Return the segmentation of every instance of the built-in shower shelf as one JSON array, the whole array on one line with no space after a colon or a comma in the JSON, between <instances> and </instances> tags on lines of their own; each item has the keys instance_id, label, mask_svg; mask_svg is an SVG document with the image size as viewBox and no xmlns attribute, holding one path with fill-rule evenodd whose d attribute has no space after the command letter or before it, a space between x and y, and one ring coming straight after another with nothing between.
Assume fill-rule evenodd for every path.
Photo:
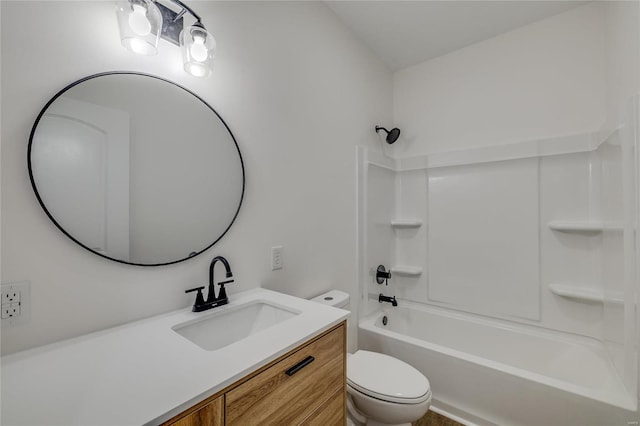
<instances>
[{"instance_id":1,"label":"built-in shower shelf","mask_svg":"<svg viewBox=\"0 0 640 426\"><path fill-rule=\"evenodd\" d=\"M395 219L391 221L391 226L395 228L418 228L422 226L423 222L421 219Z\"/></svg>"},{"instance_id":2,"label":"built-in shower shelf","mask_svg":"<svg viewBox=\"0 0 640 426\"><path fill-rule=\"evenodd\" d=\"M409 276L416 277L421 275L423 271L421 267L408 266L404 265L397 265L399 266L395 266L391 267L391 272L402 276Z\"/></svg>"},{"instance_id":3,"label":"built-in shower shelf","mask_svg":"<svg viewBox=\"0 0 640 426\"><path fill-rule=\"evenodd\" d=\"M557 231L564 232L591 232L589 233L597 232L601 232L604 228L603 222L599 221L551 221L548 225L550 229Z\"/></svg>"},{"instance_id":4,"label":"built-in shower shelf","mask_svg":"<svg viewBox=\"0 0 640 426\"><path fill-rule=\"evenodd\" d=\"M623 298L621 294L615 294L611 297L606 297L602 291L598 290L579 287L574 285L557 283L549 284L549 288L552 293L556 295L579 302L588 303L604 303L604 302L616 304L623 304Z\"/></svg>"},{"instance_id":5,"label":"built-in shower shelf","mask_svg":"<svg viewBox=\"0 0 640 426\"><path fill-rule=\"evenodd\" d=\"M548 225L550 229L561 232L574 233L596 233L604 231L622 231L623 227L621 223L617 222L613 222L591 221L587 220L565 221L557 220L559 221L551 221Z\"/></svg>"}]
</instances>

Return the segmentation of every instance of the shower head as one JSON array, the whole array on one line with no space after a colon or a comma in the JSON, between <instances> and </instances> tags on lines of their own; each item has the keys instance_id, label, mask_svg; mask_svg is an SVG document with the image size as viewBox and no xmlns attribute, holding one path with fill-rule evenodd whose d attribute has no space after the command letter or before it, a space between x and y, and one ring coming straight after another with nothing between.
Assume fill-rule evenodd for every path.
<instances>
[{"instance_id":1,"label":"shower head","mask_svg":"<svg viewBox=\"0 0 640 426\"><path fill-rule=\"evenodd\" d=\"M389 144L393 144L398 138L400 134L400 129L396 128L392 128L390 131L383 127L377 126L375 128L377 134L380 130L384 130L387 134L386 138L386 142Z\"/></svg>"}]
</instances>

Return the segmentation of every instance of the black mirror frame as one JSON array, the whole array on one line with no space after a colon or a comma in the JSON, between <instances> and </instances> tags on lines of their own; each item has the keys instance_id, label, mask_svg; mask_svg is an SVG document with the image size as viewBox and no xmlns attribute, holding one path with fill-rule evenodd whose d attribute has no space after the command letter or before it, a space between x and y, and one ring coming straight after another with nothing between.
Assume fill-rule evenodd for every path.
<instances>
[{"instance_id":1,"label":"black mirror frame","mask_svg":"<svg viewBox=\"0 0 640 426\"><path fill-rule=\"evenodd\" d=\"M103 258L120 263L125 264L139 266L162 266L174 264L182 262L197 256L206 251L222 239L234 223L238 215L244 199L246 179L243 157L235 137L227 124L217 111L210 106L205 100L190 90L176 83L161 77L145 73L130 71L108 71L87 76L71 83L55 94L44 106L39 113L32 127L29 138L27 153L27 157L29 178L35 195L40 205L47 216L60 231L74 242L88 251ZM78 240L70 234L57 222L44 203L38 191L34 178L31 159L31 154L33 139L38 125L41 119L51 104L68 90L88 80L109 75L132 75L148 77L171 84L185 91L196 98L215 114L225 127L232 139L236 148L240 161L242 172L242 190L238 206L234 215L226 229L210 244L198 252L193 252L187 257L173 261L161 263L145 264L125 261L120 259L113 258L95 251L90 248Z\"/></svg>"}]
</instances>

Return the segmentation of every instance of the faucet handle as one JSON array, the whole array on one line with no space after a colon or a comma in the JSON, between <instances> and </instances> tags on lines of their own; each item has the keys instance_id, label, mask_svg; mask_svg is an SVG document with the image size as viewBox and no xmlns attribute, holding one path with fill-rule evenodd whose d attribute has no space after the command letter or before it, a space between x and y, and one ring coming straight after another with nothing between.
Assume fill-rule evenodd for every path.
<instances>
[{"instance_id":1,"label":"faucet handle","mask_svg":"<svg viewBox=\"0 0 640 426\"><path fill-rule=\"evenodd\" d=\"M385 266L384 265L380 265L377 267L376 274L376 282L379 284L383 284L388 285L388 281L391 277L391 270L386 270Z\"/></svg>"},{"instance_id":2,"label":"faucet handle","mask_svg":"<svg viewBox=\"0 0 640 426\"><path fill-rule=\"evenodd\" d=\"M200 307L204 305L205 303L202 291L202 290L206 287L203 286L195 288L185 290L185 293L189 293L192 292L197 291L196 299L194 303L193 310L194 312L198 312Z\"/></svg>"},{"instance_id":3,"label":"faucet handle","mask_svg":"<svg viewBox=\"0 0 640 426\"><path fill-rule=\"evenodd\" d=\"M222 302L219 304L224 304L228 303L228 297L226 293L225 286L227 284L233 283L235 279L230 279L232 280L229 280L218 283L220 287L218 296L217 301Z\"/></svg>"}]
</instances>

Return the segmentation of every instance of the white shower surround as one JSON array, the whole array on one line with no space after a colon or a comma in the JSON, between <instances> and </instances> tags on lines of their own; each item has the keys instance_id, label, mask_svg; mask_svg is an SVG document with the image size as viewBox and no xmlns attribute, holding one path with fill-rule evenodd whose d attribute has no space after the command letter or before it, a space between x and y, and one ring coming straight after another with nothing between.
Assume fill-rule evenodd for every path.
<instances>
[{"instance_id":1,"label":"white shower surround","mask_svg":"<svg viewBox=\"0 0 640 426\"><path fill-rule=\"evenodd\" d=\"M636 192L637 148L639 112L637 95L628 105L627 123L616 129L557 138L409 158L393 159L365 149L358 149L359 263L361 298L359 348L380 351L405 360L423 372L432 382L435 408L470 424L533 425L601 425L614 420L623 423L637 421L637 321L632 304L638 291L634 270L637 254L633 248L637 235ZM430 298L431 274L425 240L429 240L428 192L423 196L431 170L473 166L537 160L539 192L530 191L541 213L531 218L539 227L540 236L530 241L540 249L539 277L533 283L542 297L531 302L544 314L542 318L526 318L487 309L479 310L453 299L446 303ZM569 230L560 229L548 216L559 210L548 207L564 198L576 196L569 209L565 206L558 211L583 211L590 226L584 229L572 222ZM388 287L375 284L372 273L380 262L394 269L397 263L420 272L410 275L395 274ZM381 327L381 306L376 302L378 293L400 297L400 309L382 306L390 321L389 327ZM588 279L574 287L566 286L569 296L553 292L553 278L573 276ZM607 209L599 210L603 190L609 199L620 198ZM594 321L593 325L574 321L574 314ZM416 172L420 172L404 182L401 176ZM581 297L583 289L597 298ZM397 226L406 222L412 226Z\"/></svg>"}]
</instances>

